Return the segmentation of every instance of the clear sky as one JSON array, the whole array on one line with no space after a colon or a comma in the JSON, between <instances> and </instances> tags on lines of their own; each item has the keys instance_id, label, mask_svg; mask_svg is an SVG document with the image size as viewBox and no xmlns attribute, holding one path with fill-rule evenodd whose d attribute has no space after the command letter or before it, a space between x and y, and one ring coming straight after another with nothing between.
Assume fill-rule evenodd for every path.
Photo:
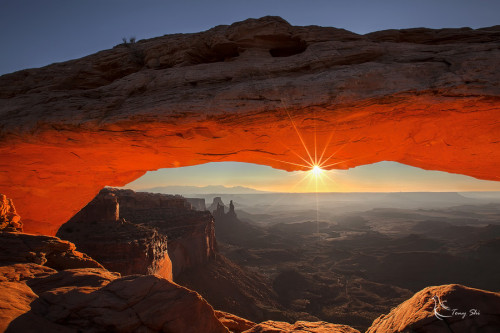
<instances>
[{"instance_id":1,"label":"clear sky","mask_svg":"<svg viewBox=\"0 0 500 333\"><path fill-rule=\"evenodd\" d=\"M123 37L149 38L174 33L199 32L221 24L228 24L248 18L269 15L281 16L294 25L316 25L340 27L360 34L385 29L419 27L441 28L446 27L469 27L476 28L500 24L500 1L496 0L267 0L187 0L179 1L157 0L0 0L0 75L22 69L43 66L52 63L81 57L120 44ZM320 190L339 191L400 191L433 190L454 191L477 190L500 190L500 183L480 181L468 177L437 172L428 172L390 162L384 162L373 165L360 167L346 171L335 171L326 173L334 182L323 176L326 187L320 186ZM312 187L303 187L307 180L296 187L292 187L303 178L304 173L289 173L268 167L237 163L211 164L153 172L130 185L137 188L165 185L239 185L273 191L310 191Z\"/></svg>"}]
</instances>

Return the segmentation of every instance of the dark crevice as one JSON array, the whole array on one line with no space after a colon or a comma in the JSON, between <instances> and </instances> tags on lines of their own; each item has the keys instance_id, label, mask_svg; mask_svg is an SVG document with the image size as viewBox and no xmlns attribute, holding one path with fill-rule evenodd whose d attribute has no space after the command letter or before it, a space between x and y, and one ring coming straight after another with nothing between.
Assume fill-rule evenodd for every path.
<instances>
[{"instance_id":1,"label":"dark crevice","mask_svg":"<svg viewBox=\"0 0 500 333\"><path fill-rule=\"evenodd\" d=\"M287 57L302 53L307 49L307 44L303 41L297 38L295 39L291 39L288 44L290 45L282 46L270 49L269 52L270 53L272 57Z\"/></svg>"}]
</instances>

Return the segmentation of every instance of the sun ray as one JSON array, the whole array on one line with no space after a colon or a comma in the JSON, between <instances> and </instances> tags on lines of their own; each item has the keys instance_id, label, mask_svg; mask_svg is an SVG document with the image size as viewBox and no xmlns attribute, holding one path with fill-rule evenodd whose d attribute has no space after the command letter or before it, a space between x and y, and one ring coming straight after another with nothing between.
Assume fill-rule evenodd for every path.
<instances>
[{"instance_id":1,"label":"sun ray","mask_svg":"<svg viewBox=\"0 0 500 333\"><path fill-rule=\"evenodd\" d=\"M310 160L312 161L313 159L308 149L302 136L296 126L287 109L285 107L285 112L286 112L291 122L293 127L299 138Z\"/></svg>"},{"instance_id":2,"label":"sun ray","mask_svg":"<svg viewBox=\"0 0 500 333\"><path fill-rule=\"evenodd\" d=\"M285 145L286 144L281 143L284 147L301 159L310 166L311 166L312 168L313 164L311 164L311 162L304 158L292 149Z\"/></svg>"},{"instance_id":3,"label":"sun ray","mask_svg":"<svg viewBox=\"0 0 500 333\"><path fill-rule=\"evenodd\" d=\"M312 166L310 165L305 165L297 163L290 162L277 159L269 158L271 160L284 163L292 165L299 166L305 168L309 168Z\"/></svg>"}]
</instances>

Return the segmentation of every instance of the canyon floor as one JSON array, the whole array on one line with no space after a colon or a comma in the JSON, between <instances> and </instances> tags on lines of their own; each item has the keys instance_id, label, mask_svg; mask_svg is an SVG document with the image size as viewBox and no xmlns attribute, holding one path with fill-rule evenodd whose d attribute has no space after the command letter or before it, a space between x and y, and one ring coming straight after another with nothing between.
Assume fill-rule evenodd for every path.
<instances>
[{"instance_id":1,"label":"canyon floor","mask_svg":"<svg viewBox=\"0 0 500 333\"><path fill-rule=\"evenodd\" d=\"M348 325L360 330L366 330L378 316L389 311L421 289L433 285L458 283L477 288L495 291L499 290L500 262L498 255L500 248L500 209L496 197L486 198L468 197L455 193L391 193L393 194L320 195L316 212L313 195L286 195L286 200L277 195L223 195L225 202L234 197L237 216L215 215L216 235L220 252L245 270L261 276L261 280L273 293L268 293L268 298L274 298L278 304L277 312L267 314L273 320L319 320ZM215 298L203 287L198 291L210 301ZM190 285L196 290L196 282Z\"/></svg>"}]
</instances>

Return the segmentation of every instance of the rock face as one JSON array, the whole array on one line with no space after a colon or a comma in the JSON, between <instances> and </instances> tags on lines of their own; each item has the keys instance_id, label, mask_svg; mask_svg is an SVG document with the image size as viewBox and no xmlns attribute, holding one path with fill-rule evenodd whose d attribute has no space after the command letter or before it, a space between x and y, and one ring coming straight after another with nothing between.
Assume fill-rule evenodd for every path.
<instances>
[{"instance_id":1,"label":"rock face","mask_svg":"<svg viewBox=\"0 0 500 333\"><path fill-rule=\"evenodd\" d=\"M6 332L40 332L41 327L59 331L68 332L76 331L97 332L107 331L122 332L208 332L227 333L228 331L217 319L212 308L196 293L166 280L155 276L132 276L109 280L110 278L106 271L92 271L71 270L58 273L64 275L74 275L99 274L103 275L98 283L66 286L56 283L42 291L37 299L30 304L31 309L15 319L9 325ZM52 275L47 279L55 279ZM34 281L39 284L44 281ZM70 277L70 281L75 279Z\"/></svg>"},{"instance_id":2,"label":"rock face","mask_svg":"<svg viewBox=\"0 0 500 333\"><path fill-rule=\"evenodd\" d=\"M257 324L245 319L226 312L220 311L215 311L215 314L219 321L233 333L240 333L253 327Z\"/></svg>"},{"instance_id":3,"label":"rock face","mask_svg":"<svg viewBox=\"0 0 500 333\"><path fill-rule=\"evenodd\" d=\"M60 239L56 237L31 235L22 233L14 233L2 232L0 235L0 262L15 263L33 263L56 269L79 268L103 268L100 264L85 254L77 251L74 244Z\"/></svg>"},{"instance_id":4,"label":"rock face","mask_svg":"<svg viewBox=\"0 0 500 333\"><path fill-rule=\"evenodd\" d=\"M113 190L120 204L120 216L135 224L143 224L148 227L156 229L159 234L168 236L168 253L172 262L173 279L187 269L205 264L216 256L216 244L214 222L211 214L207 211L198 211L191 209L191 205L183 197L163 194L140 192L135 192L131 190Z\"/></svg>"},{"instance_id":5,"label":"rock face","mask_svg":"<svg viewBox=\"0 0 500 333\"><path fill-rule=\"evenodd\" d=\"M115 47L80 59L5 75L0 78L0 190L15 201L27 232L52 234L97 194L104 185L122 186L150 170L219 161L236 161L257 163L287 170L307 169L296 153L309 160L297 131L311 152L316 140L319 151L324 151L325 168L346 168L386 160L399 162L423 168L464 174L483 179L500 180L497 170L500 161L498 113L500 109L500 30L498 26L480 29L421 29L391 30L360 35L340 29L314 26L296 28L277 16L252 19L194 34L175 34Z\"/></svg>"},{"instance_id":6,"label":"rock face","mask_svg":"<svg viewBox=\"0 0 500 333\"><path fill-rule=\"evenodd\" d=\"M436 333L449 331L456 333L483 332L498 332L500 328L500 293L489 292L457 285L443 285L445 286L429 287L424 289L394 309L388 315L383 315L374 321L366 333L382 332L386 333L411 331L416 332Z\"/></svg>"},{"instance_id":7,"label":"rock face","mask_svg":"<svg viewBox=\"0 0 500 333\"><path fill-rule=\"evenodd\" d=\"M216 245L213 220L209 212L192 210L190 203L180 196L157 194L105 188L82 210L60 228L57 234L60 237L74 242L78 247L98 260L108 269L119 272L123 275L136 274L156 274L171 279L186 270L206 263L216 255Z\"/></svg>"},{"instance_id":8,"label":"rock face","mask_svg":"<svg viewBox=\"0 0 500 333\"><path fill-rule=\"evenodd\" d=\"M167 251L167 236L159 233L154 229L131 223L120 217L120 206L116 195L111 191L104 189L91 202L59 229L57 236L75 243L80 249L97 260L109 270L118 272L123 275L138 274L156 274L172 281L172 264Z\"/></svg>"},{"instance_id":9,"label":"rock face","mask_svg":"<svg viewBox=\"0 0 500 333\"><path fill-rule=\"evenodd\" d=\"M20 220L20 216L17 213L13 203L11 199L9 199L4 195L0 193L0 231L10 231L14 232L18 231L21 232L23 231L22 224Z\"/></svg>"},{"instance_id":10,"label":"rock face","mask_svg":"<svg viewBox=\"0 0 500 333\"><path fill-rule=\"evenodd\" d=\"M225 333L229 332L217 318L211 306L196 293L157 276L130 276L122 278L101 268L68 269L57 272L35 264L16 264L9 266L0 266L0 332L75 332L79 331L92 332L170 332L174 333L193 332L204 332ZM13 275L14 270L20 274Z\"/></svg>"}]
</instances>

